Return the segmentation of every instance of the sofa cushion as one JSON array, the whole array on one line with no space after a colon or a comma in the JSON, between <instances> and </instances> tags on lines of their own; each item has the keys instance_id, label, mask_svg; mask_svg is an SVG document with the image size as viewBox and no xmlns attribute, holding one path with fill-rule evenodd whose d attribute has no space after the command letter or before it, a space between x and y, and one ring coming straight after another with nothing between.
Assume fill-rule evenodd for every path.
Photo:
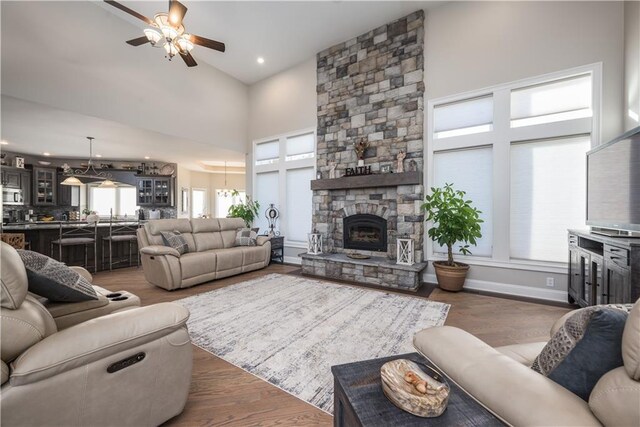
<instances>
[{"instance_id":1,"label":"sofa cushion","mask_svg":"<svg viewBox=\"0 0 640 427\"><path fill-rule=\"evenodd\" d=\"M634 380L629 377L624 367L619 367L605 374L598 382L594 388L589 398L589 407L604 426L640 426L640 382Z\"/></svg>"},{"instance_id":2,"label":"sofa cushion","mask_svg":"<svg viewBox=\"0 0 640 427\"><path fill-rule=\"evenodd\" d=\"M196 247L199 252L216 249L220 249L224 247L221 235L219 231L212 231L208 232L204 231L198 232L193 234Z\"/></svg>"},{"instance_id":3,"label":"sofa cushion","mask_svg":"<svg viewBox=\"0 0 640 427\"><path fill-rule=\"evenodd\" d=\"M504 346L495 348L497 351L526 366L531 367L534 361L546 345L546 342L536 342L532 343L518 344Z\"/></svg>"},{"instance_id":4,"label":"sofa cushion","mask_svg":"<svg viewBox=\"0 0 640 427\"><path fill-rule=\"evenodd\" d=\"M236 235L238 229L246 227L244 220L240 218L220 218L218 219L220 226L220 232L222 239L224 248L230 248L235 247L235 243Z\"/></svg>"},{"instance_id":5,"label":"sofa cushion","mask_svg":"<svg viewBox=\"0 0 640 427\"><path fill-rule=\"evenodd\" d=\"M146 233L147 240L149 245L164 245L160 231L177 231L182 234L189 247L189 252L194 252L197 250L195 244L192 234L192 229L190 219L161 219L157 220L151 220L145 224L144 229Z\"/></svg>"},{"instance_id":6,"label":"sofa cushion","mask_svg":"<svg viewBox=\"0 0 640 427\"><path fill-rule=\"evenodd\" d=\"M622 335L627 317L627 313L623 310L607 307L595 306L577 312L567 320L546 345L533 364L532 369L546 376L569 390L583 399L587 401L593 388L600 378L609 371L622 365Z\"/></svg>"},{"instance_id":7,"label":"sofa cushion","mask_svg":"<svg viewBox=\"0 0 640 427\"><path fill-rule=\"evenodd\" d=\"M269 254L265 247L261 246L246 246L242 248L243 262L243 266L247 266L253 264L259 263L260 262L264 263L268 258Z\"/></svg>"},{"instance_id":8,"label":"sofa cushion","mask_svg":"<svg viewBox=\"0 0 640 427\"><path fill-rule=\"evenodd\" d=\"M75 271L64 264L39 253L26 250L17 250L22 260L27 271L28 283L29 291L46 298L51 301L60 302L75 302L91 300L97 300L98 297L92 285L85 278Z\"/></svg>"},{"instance_id":9,"label":"sofa cushion","mask_svg":"<svg viewBox=\"0 0 640 427\"><path fill-rule=\"evenodd\" d=\"M215 272L217 263L216 254L214 251L207 251L203 252L198 252L185 254L180 259L182 278L183 279L200 276L201 275Z\"/></svg>"},{"instance_id":10,"label":"sofa cushion","mask_svg":"<svg viewBox=\"0 0 640 427\"><path fill-rule=\"evenodd\" d=\"M247 247L235 247L233 248L216 250L215 252L217 260L217 271L220 272L236 268L242 268L244 261L244 251Z\"/></svg>"},{"instance_id":11,"label":"sofa cushion","mask_svg":"<svg viewBox=\"0 0 640 427\"><path fill-rule=\"evenodd\" d=\"M239 228L236 233L235 246L256 246L257 233L249 228Z\"/></svg>"},{"instance_id":12,"label":"sofa cushion","mask_svg":"<svg viewBox=\"0 0 640 427\"><path fill-rule=\"evenodd\" d=\"M625 368L628 375L635 381L640 381L640 298L634 305L629 313L629 317L624 329L622 341L622 354Z\"/></svg>"},{"instance_id":13,"label":"sofa cushion","mask_svg":"<svg viewBox=\"0 0 640 427\"><path fill-rule=\"evenodd\" d=\"M161 231L160 233L162 237L163 244L176 250L181 255L189 252L189 248L187 243L184 237L180 232L176 231Z\"/></svg>"},{"instance_id":14,"label":"sofa cushion","mask_svg":"<svg viewBox=\"0 0 640 427\"><path fill-rule=\"evenodd\" d=\"M191 219L192 231L193 234L201 233L220 232L220 227L219 220L216 218L195 218Z\"/></svg>"},{"instance_id":15,"label":"sofa cushion","mask_svg":"<svg viewBox=\"0 0 640 427\"><path fill-rule=\"evenodd\" d=\"M19 308L27 295L28 289L28 284L27 273L20 257L15 248L4 242L0 242L1 247L0 256L1 270L0 268L1 288L1 307L13 310Z\"/></svg>"}]
</instances>

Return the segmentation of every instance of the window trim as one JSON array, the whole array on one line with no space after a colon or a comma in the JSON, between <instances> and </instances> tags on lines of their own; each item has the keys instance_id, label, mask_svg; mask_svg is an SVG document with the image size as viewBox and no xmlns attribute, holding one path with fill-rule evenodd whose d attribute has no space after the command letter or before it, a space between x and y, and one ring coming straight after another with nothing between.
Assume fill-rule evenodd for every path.
<instances>
[{"instance_id":1,"label":"window trim","mask_svg":"<svg viewBox=\"0 0 640 427\"><path fill-rule=\"evenodd\" d=\"M193 210L194 206L194 202L193 204L194 196L193 198L194 191L202 191L204 194L204 210L201 215L206 215L208 212L209 208L207 203L208 199L207 197L208 193L207 189L205 188L192 187L190 192L191 202L190 210L189 215L190 219L194 219L194 212Z\"/></svg>"},{"instance_id":2,"label":"window trim","mask_svg":"<svg viewBox=\"0 0 640 427\"><path fill-rule=\"evenodd\" d=\"M427 103L425 135L425 168L423 175L426 190L434 184L434 152L458 150L489 145L493 146L493 196L493 245L491 257L469 256L455 255L458 260L474 265L551 272L566 273L567 262L557 263L542 261L515 260L510 258L510 148L512 143L549 138L560 136L591 133L593 148L601 142L602 88L602 63L599 62L489 87L430 100ZM512 128L510 113L510 94L513 90L586 73L592 75L592 117ZM434 136L434 109L436 105L448 104L489 95L493 95L494 104L493 127L491 131L469 135L462 135L439 139ZM427 233L431 224L427 223L424 230L424 247L425 258L430 261L444 259L433 251L433 244Z\"/></svg>"},{"instance_id":3,"label":"window trim","mask_svg":"<svg viewBox=\"0 0 640 427\"><path fill-rule=\"evenodd\" d=\"M289 240L286 206L287 206L286 175L287 170L290 170L313 167L314 177L317 171L317 127L300 129L264 138L257 139L252 142L251 159L250 163L252 168L251 174L252 180L251 185L252 195L256 195L256 178L259 173L278 172L278 208L280 212L280 216L278 220L280 229L285 238L284 245L288 247L297 248L307 248L307 242ZM314 142L314 156L312 157L290 160L286 161L286 142L287 138L301 136L306 134L313 134ZM255 160L256 146L261 143L275 141L276 139L279 143L279 160L275 163L256 165ZM266 206L261 206L261 209L266 209ZM259 215L263 215L262 211Z\"/></svg>"}]
</instances>

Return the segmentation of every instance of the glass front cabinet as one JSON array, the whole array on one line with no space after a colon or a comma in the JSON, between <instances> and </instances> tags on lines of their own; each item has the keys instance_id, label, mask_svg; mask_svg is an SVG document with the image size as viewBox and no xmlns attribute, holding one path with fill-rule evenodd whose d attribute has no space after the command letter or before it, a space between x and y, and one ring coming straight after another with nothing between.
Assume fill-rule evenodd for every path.
<instances>
[{"instance_id":1,"label":"glass front cabinet","mask_svg":"<svg viewBox=\"0 0 640 427\"><path fill-rule=\"evenodd\" d=\"M137 205L146 207L153 206L172 206L172 177L139 177L137 184Z\"/></svg>"},{"instance_id":2,"label":"glass front cabinet","mask_svg":"<svg viewBox=\"0 0 640 427\"><path fill-rule=\"evenodd\" d=\"M33 199L33 204L37 206L52 206L57 204L56 194L57 187L56 180L56 170L53 168L44 168L36 167L33 171L33 182L34 186Z\"/></svg>"}]
</instances>

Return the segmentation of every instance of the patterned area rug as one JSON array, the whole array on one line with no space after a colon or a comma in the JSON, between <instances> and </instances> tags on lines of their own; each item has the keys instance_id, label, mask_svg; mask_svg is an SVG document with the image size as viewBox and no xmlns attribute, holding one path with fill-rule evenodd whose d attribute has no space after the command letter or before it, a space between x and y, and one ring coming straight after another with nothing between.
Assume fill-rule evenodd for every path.
<instances>
[{"instance_id":1,"label":"patterned area rug","mask_svg":"<svg viewBox=\"0 0 640 427\"><path fill-rule=\"evenodd\" d=\"M412 341L414 333L424 328L444 324L450 305L419 298L388 293L281 274L271 274L264 277L179 300L192 312L188 324L191 337L194 344L255 375L329 413L333 412L333 379L330 368L333 365L400 354L414 351Z\"/></svg>"}]
</instances>

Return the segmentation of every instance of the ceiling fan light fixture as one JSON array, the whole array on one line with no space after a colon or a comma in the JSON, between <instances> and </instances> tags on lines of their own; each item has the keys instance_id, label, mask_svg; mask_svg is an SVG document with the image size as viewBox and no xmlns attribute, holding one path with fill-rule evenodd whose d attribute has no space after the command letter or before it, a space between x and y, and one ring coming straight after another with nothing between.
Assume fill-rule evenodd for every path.
<instances>
[{"instance_id":1,"label":"ceiling fan light fixture","mask_svg":"<svg viewBox=\"0 0 640 427\"><path fill-rule=\"evenodd\" d=\"M177 39L177 43L181 52L189 52L194 48L194 44L192 43L190 39L190 35L186 34Z\"/></svg>"},{"instance_id":2,"label":"ceiling fan light fixture","mask_svg":"<svg viewBox=\"0 0 640 427\"><path fill-rule=\"evenodd\" d=\"M148 28L144 29L144 33L147 38L153 47L154 46L161 47L161 42L160 44L158 43L165 39L164 38L163 33L161 32L156 28L150 27L152 28Z\"/></svg>"},{"instance_id":3,"label":"ceiling fan light fixture","mask_svg":"<svg viewBox=\"0 0 640 427\"><path fill-rule=\"evenodd\" d=\"M169 42L164 45L164 47L166 52L169 57L170 58L176 55L179 51L178 47L173 43L175 42Z\"/></svg>"}]
</instances>

